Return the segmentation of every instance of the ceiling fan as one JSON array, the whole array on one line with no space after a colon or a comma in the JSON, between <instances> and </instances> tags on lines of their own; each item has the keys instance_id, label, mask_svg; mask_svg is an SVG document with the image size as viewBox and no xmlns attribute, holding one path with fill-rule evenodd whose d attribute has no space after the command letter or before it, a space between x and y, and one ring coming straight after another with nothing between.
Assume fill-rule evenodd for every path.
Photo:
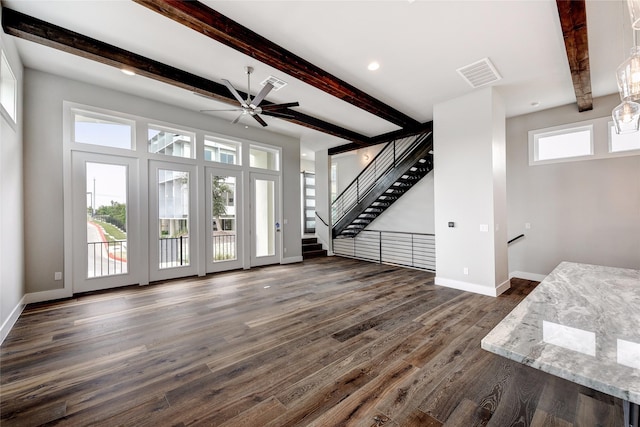
<instances>
[{"instance_id":1,"label":"ceiling fan","mask_svg":"<svg viewBox=\"0 0 640 427\"><path fill-rule=\"evenodd\" d=\"M239 117L232 121L232 124L238 123L242 117L248 115L252 117L264 127L268 124L260 117L261 113L278 117L293 117L292 115L286 114L286 110L291 107L295 107L300 106L298 102L285 103L279 104L271 104L259 106L268 94L274 87L271 83L267 82L260 92L251 100L251 94L250 77L254 69L248 65L245 69L247 75L248 87L246 100L243 99L239 93L228 80L222 78L222 81L231 93L240 104L240 107L231 109L199 110L203 112L228 111L240 111Z\"/></svg>"}]
</instances>

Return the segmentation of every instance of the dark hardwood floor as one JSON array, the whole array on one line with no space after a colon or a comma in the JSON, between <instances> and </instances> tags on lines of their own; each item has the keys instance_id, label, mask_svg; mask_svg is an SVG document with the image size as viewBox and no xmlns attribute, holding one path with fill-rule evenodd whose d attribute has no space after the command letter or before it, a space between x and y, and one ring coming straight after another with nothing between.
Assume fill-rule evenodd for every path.
<instances>
[{"instance_id":1,"label":"dark hardwood floor","mask_svg":"<svg viewBox=\"0 0 640 427\"><path fill-rule=\"evenodd\" d=\"M498 299L435 286L430 273L335 257L311 259L299 264L266 267L83 295L63 301L28 306L2 346L0 356L0 421L3 426L70 425L186 426L191 425L262 426L622 426L621 401L481 350L480 339L535 287L535 282L513 279L512 288Z\"/></svg>"}]
</instances>

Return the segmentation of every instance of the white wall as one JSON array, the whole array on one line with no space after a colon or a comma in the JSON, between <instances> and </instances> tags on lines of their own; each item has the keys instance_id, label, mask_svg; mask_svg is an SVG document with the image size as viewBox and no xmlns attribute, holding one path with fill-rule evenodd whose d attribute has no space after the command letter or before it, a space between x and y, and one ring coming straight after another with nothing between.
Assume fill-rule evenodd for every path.
<instances>
[{"instance_id":1,"label":"white wall","mask_svg":"<svg viewBox=\"0 0 640 427\"><path fill-rule=\"evenodd\" d=\"M321 243L323 244L323 248L331 252L332 251L331 226L330 187L330 158L327 150L315 152L315 166L314 164L316 183L316 212L329 226L325 225L322 221L316 218L316 235Z\"/></svg>"},{"instance_id":2,"label":"white wall","mask_svg":"<svg viewBox=\"0 0 640 427\"><path fill-rule=\"evenodd\" d=\"M25 291L24 283L23 204L23 143L22 134L23 112L22 106L23 94L23 68L12 39L0 32L0 48L4 53L17 80L18 88L17 123L13 123L8 117L0 113L0 298L0 344L4 339L24 307L23 298Z\"/></svg>"},{"instance_id":3,"label":"white wall","mask_svg":"<svg viewBox=\"0 0 640 427\"><path fill-rule=\"evenodd\" d=\"M337 195L340 195L351 183L358 175L386 145L386 143L338 154L331 157L331 163L337 165Z\"/></svg>"},{"instance_id":4,"label":"white wall","mask_svg":"<svg viewBox=\"0 0 640 427\"><path fill-rule=\"evenodd\" d=\"M315 171L315 161L302 158L300 160L300 168L301 172L309 172L314 173Z\"/></svg>"},{"instance_id":5,"label":"white wall","mask_svg":"<svg viewBox=\"0 0 640 427\"><path fill-rule=\"evenodd\" d=\"M417 183L365 228L372 230L405 232L435 234L434 211L434 173L430 172Z\"/></svg>"},{"instance_id":6,"label":"white wall","mask_svg":"<svg viewBox=\"0 0 640 427\"><path fill-rule=\"evenodd\" d=\"M525 238L509 246L509 268L512 275L537 279L545 276L562 261L570 261L629 268L640 268L640 156L623 157L531 166L528 163L528 131L609 116L612 110L620 101L617 95L594 99L593 111L579 113L575 105L568 105L513 118L507 120L507 167L508 233L511 238L524 232ZM594 128L595 145L600 146L607 143L608 137L604 126ZM526 222L531 224L531 229L525 229Z\"/></svg>"},{"instance_id":7,"label":"white wall","mask_svg":"<svg viewBox=\"0 0 640 427\"><path fill-rule=\"evenodd\" d=\"M282 147L283 218L289 221L283 227L283 247L287 248L286 258L291 259L301 258L300 229L300 163L299 140L251 127L247 129L207 115L100 87L33 70L27 69L25 73L25 125L24 132L25 190L26 292L31 293L64 288L62 281L53 281L53 271L64 271L63 248L63 100L149 118L161 121Z\"/></svg>"},{"instance_id":8,"label":"white wall","mask_svg":"<svg viewBox=\"0 0 640 427\"><path fill-rule=\"evenodd\" d=\"M477 90L462 97L438 104L434 107L434 183L437 284L495 296L508 288L506 237L506 226L504 125L505 121L504 108L497 93L491 88ZM456 227L448 228L448 222L454 222ZM481 225L487 226L482 232Z\"/></svg>"}]
</instances>

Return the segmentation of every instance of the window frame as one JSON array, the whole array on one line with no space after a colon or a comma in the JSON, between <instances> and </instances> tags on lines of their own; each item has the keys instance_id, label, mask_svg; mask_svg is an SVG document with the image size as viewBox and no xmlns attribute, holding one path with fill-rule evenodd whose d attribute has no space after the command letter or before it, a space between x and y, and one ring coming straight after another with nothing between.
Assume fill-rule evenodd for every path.
<instances>
[{"instance_id":1,"label":"window frame","mask_svg":"<svg viewBox=\"0 0 640 427\"><path fill-rule=\"evenodd\" d=\"M273 174L277 174L281 173L282 165L282 151L279 147L262 144L251 142L248 146L247 152L248 156L248 161L250 169L254 170L268 173ZM257 166L251 164L251 153L253 150L260 151L273 154L275 157L275 168L268 167L264 168Z\"/></svg>"},{"instance_id":2,"label":"window frame","mask_svg":"<svg viewBox=\"0 0 640 427\"><path fill-rule=\"evenodd\" d=\"M203 158L206 162L210 162L219 164L227 166L242 166L242 156L243 142L239 141L229 138L225 138L208 134L204 135L203 148ZM218 148L207 144L207 142L223 144L235 146L236 150L235 154L222 153L220 154L234 155L234 162L230 163L212 159L207 159L206 157L207 147L212 148Z\"/></svg>"},{"instance_id":3,"label":"window frame","mask_svg":"<svg viewBox=\"0 0 640 427\"><path fill-rule=\"evenodd\" d=\"M613 137L616 133L615 132L615 126L613 121L609 121L607 125L608 144L607 149L607 153L611 156L623 156L636 155L640 154L640 131L627 135L632 135L636 136L639 142L638 148L634 148L626 150L613 151Z\"/></svg>"},{"instance_id":4,"label":"window frame","mask_svg":"<svg viewBox=\"0 0 640 427\"><path fill-rule=\"evenodd\" d=\"M107 114L100 112L71 107L70 110L72 118L72 123L70 131L71 143L74 144L80 144L85 146L100 147L110 150L136 151L136 121L132 119L129 119L116 115ZM115 147L107 145L89 143L76 140L76 131L75 127L77 114L98 120L108 121L129 126L131 130L130 135L130 148Z\"/></svg>"},{"instance_id":5,"label":"window frame","mask_svg":"<svg viewBox=\"0 0 640 427\"><path fill-rule=\"evenodd\" d=\"M146 141L146 149L147 153L154 156L158 156L164 159L177 159L196 160L197 158L196 132L189 130L167 126L153 122L146 122L146 133L145 137ZM168 133L173 133L190 137L189 156L182 156L170 154L166 154L159 151L151 151L150 145L149 132L151 130Z\"/></svg>"},{"instance_id":6,"label":"window frame","mask_svg":"<svg viewBox=\"0 0 640 427\"><path fill-rule=\"evenodd\" d=\"M8 59L5 54L4 50L0 50L0 110L7 120L7 121L17 126L18 118L18 81ZM11 96L12 105L10 106L12 111L7 110L7 107L3 101L4 98L2 88L6 80L11 82L11 88L13 92ZM5 68L8 74L8 76L1 71Z\"/></svg>"},{"instance_id":7,"label":"window frame","mask_svg":"<svg viewBox=\"0 0 640 427\"><path fill-rule=\"evenodd\" d=\"M595 158L594 130L594 126L593 122L583 123L574 123L547 128L532 130L528 132L529 152L529 166L578 161L586 160ZM584 154L540 160L539 157L539 140L543 138L574 133L583 132L589 131L589 154Z\"/></svg>"}]
</instances>

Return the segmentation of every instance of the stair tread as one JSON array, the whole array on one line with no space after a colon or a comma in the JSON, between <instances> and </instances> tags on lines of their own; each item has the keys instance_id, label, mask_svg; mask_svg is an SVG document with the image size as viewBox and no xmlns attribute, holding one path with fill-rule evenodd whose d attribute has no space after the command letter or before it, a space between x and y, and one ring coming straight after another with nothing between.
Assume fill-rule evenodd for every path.
<instances>
[{"instance_id":1,"label":"stair tread","mask_svg":"<svg viewBox=\"0 0 640 427\"><path fill-rule=\"evenodd\" d=\"M420 139L420 143L414 146L404 159L393 165L392 170L384 179L383 184L378 185L378 180L371 188L371 192L362 198L358 197L357 201L353 207L349 208L350 212L342 217L334 226L333 233L334 237L356 237L361 230L375 219L433 169L432 153L428 144L432 142L432 133L426 133L416 137L415 143ZM426 141L426 145L421 144Z\"/></svg>"}]
</instances>

